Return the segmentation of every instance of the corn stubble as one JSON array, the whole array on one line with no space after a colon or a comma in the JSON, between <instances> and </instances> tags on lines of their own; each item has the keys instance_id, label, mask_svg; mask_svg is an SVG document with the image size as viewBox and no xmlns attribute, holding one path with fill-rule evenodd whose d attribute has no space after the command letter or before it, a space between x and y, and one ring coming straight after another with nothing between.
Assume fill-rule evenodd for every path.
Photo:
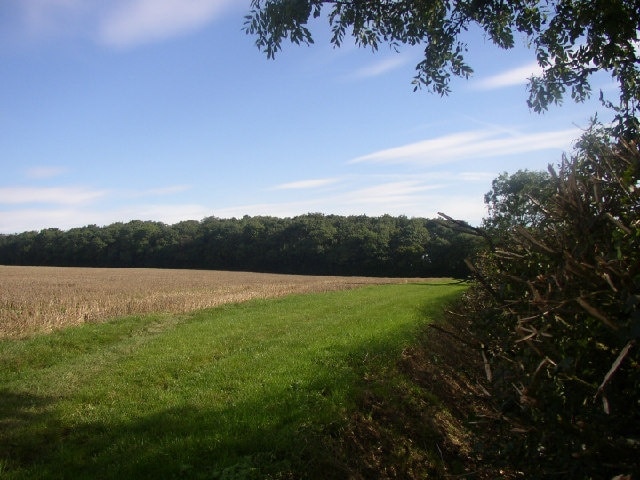
<instances>
[{"instance_id":1,"label":"corn stubble","mask_svg":"<svg viewBox=\"0 0 640 480\"><path fill-rule=\"evenodd\" d=\"M318 292L352 288L366 284L403 283L409 279L387 278L310 276L241 272L190 270L34 267L0 266L0 338L18 338L89 322L100 322L123 316L156 313L178 314L228 303L236 303L258 298L271 298L295 293Z\"/></svg>"}]
</instances>

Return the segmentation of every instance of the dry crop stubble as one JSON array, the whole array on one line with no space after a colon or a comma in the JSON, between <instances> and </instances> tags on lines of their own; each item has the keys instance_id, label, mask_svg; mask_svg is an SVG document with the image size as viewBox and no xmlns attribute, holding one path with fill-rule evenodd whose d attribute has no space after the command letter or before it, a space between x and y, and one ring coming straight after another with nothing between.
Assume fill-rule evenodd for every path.
<instances>
[{"instance_id":1,"label":"dry crop stubble","mask_svg":"<svg viewBox=\"0 0 640 480\"><path fill-rule=\"evenodd\" d=\"M241 272L195 270L85 268L0 266L0 338L17 338L89 322L99 322L122 316L155 313L168 313L175 314L258 298L270 298L295 293L319 292L352 288L367 284L402 283L424 279L322 276L310 276Z\"/></svg>"}]
</instances>

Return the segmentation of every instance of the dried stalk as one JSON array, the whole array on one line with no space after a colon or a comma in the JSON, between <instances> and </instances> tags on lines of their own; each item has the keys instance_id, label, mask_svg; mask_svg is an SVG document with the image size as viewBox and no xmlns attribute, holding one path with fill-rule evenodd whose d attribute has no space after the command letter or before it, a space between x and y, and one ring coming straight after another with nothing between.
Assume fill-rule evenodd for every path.
<instances>
[{"instance_id":1,"label":"dried stalk","mask_svg":"<svg viewBox=\"0 0 640 480\"><path fill-rule=\"evenodd\" d=\"M584 297L578 297L576 300L579 305L586 311L591 315L601 321L606 325L614 330L618 330L618 326L612 323L604 314L588 303Z\"/></svg>"},{"instance_id":2,"label":"dried stalk","mask_svg":"<svg viewBox=\"0 0 640 480\"><path fill-rule=\"evenodd\" d=\"M631 339L625 346L621 351L612 365L610 369L604 378L601 384L598 388L593 398L595 400L604 390L606 386L609 382L622 363L624 359L628 354L631 349L636 343L634 339Z\"/></svg>"}]
</instances>

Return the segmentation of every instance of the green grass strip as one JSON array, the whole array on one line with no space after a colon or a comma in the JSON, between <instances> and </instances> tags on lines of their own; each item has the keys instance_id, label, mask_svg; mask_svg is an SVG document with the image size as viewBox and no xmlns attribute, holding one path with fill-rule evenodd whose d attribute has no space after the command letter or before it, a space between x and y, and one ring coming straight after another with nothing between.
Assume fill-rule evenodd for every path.
<instances>
[{"instance_id":1,"label":"green grass strip","mask_svg":"<svg viewBox=\"0 0 640 480\"><path fill-rule=\"evenodd\" d=\"M416 330L440 314L443 304L456 298L465 287L458 285L410 284L368 287L348 291L303 295L224 306L187 315L132 317L98 325L87 325L33 338L0 341L0 477L9 479L60 478L80 479L169 478L263 478L300 470L308 449L314 447L310 435L331 424L339 425L353 409L366 372L380 372L393 366L403 348L415 339Z\"/></svg>"}]
</instances>

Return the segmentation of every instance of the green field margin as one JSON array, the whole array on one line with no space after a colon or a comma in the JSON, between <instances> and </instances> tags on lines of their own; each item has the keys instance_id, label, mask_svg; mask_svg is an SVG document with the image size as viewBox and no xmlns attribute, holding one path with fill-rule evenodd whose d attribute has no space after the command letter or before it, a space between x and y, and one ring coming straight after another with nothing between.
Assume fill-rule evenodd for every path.
<instances>
[{"instance_id":1,"label":"green field margin","mask_svg":"<svg viewBox=\"0 0 640 480\"><path fill-rule=\"evenodd\" d=\"M308 460L317 457L318 436L335 434L356 407L368 376L393 376L393 366L404 348L414 343L419 330L442 315L443 306L459 297L466 285L450 283L412 283L396 285L370 286L346 291L300 295L228 305L184 315L153 315L123 318L99 325L85 325L26 339L0 341L0 479L55 478L86 479L163 478L300 478L300 472L313 467Z\"/></svg>"}]
</instances>

